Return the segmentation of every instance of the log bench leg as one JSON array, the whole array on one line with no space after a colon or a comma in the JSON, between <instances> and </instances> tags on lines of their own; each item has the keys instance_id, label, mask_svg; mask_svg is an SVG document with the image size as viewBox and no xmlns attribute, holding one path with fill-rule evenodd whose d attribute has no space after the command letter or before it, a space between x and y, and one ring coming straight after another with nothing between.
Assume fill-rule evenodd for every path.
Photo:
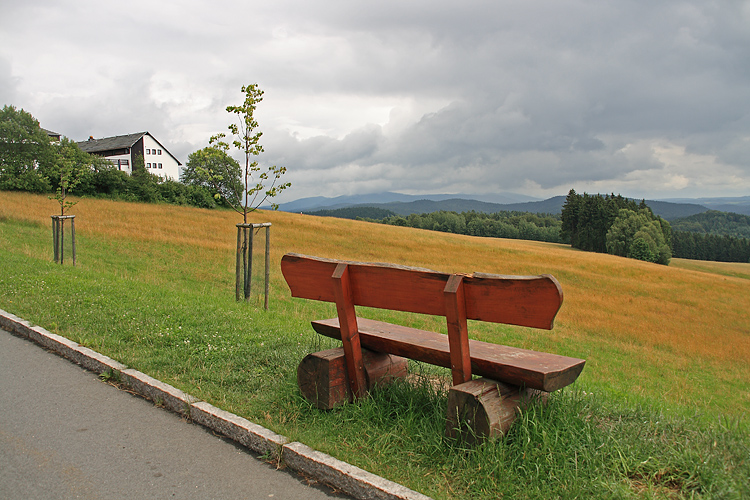
<instances>
[{"instance_id":1,"label":"log bench leg","mask_svg":"<svg viewBox=\"0 0 750 500\"><path fill-rule=\"evenodd\" d=\"M352 401L352 396L347 379L347 372L343 348L336 348L310 354L305 357L298 366L297 377L300 390L305 399L320 409L328 409ZM408 359L397 356L370 351L366 349L362 349L366 380L366 390L392 382L397 378L406 377L408 370Z\"/></svg>"},{"instance_id":2,"label":"log bench leg","mask_svg":"<svg viewBox=\"0 0 750 500\"><path fill-rule=\"evenodd\" d=\"M471 445L478 443L489 437L504 435L508 430L515 419L519 409L524 409L534 398L540 398L545 402L548 393L532 389L525 389L484 378L480 378L454 386L449 390L446 429L446 436L451 439L458 440Z\"/></svg>"}]
</instances>

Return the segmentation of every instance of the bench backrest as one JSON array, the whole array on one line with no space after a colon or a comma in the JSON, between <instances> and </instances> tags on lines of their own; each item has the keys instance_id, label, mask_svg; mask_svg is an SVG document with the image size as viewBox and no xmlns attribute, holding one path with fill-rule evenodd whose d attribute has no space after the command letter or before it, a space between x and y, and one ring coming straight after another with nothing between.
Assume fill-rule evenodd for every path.
<instances>
[{"instance_id":1,"label":"bench backrest","mask_svg":"<svg viewBox=\"0 0 750 500\"><path fill-rule=\"evenodd\" d=\"M365 375L355 306L361 306L442 316L446 317L454 386L472 380L467 324L468 319L550 329L562 302L562 292L558 282L550 275L526 277L479 274L467 275L441 273L423 269L384 264L348 262L287 253L282 259L281 268L293 296L336 303L350 387L354 397L363 397L366 391Z\"/></svg>"},{"instance_id":2,"label":"bench backrest","mask_svg":"<svg viewBox=\"0 0 750 500\"><path fill-rule=\"evenodd\" d=\"M332 276L337 266L343 262L347 264L352 295L353 305L441 316L446 316L444 293L447 284L452 275L424 269L386 264L347 262L287 253L283 258L281 265L282 271L294 297L330 302L336 302L334 286ZM563 295L559 284L555 278L549 275L533 276L507 276L475 273L471 275L462 275L467 319L547 329L552 329L554 319L562 303Z\"/></svg>"}]
</instances>

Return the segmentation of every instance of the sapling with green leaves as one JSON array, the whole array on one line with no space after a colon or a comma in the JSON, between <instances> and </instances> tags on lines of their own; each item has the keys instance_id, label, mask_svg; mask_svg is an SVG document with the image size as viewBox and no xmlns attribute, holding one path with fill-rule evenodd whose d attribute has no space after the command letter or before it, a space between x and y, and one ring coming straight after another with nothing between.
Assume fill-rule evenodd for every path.
<instances>
[{"instance_id":1,"label":"sapling with green leaves","mask_svg":"<svg viewBox=\"0 0 750 500\"><path fill-rule=\"evenodd\" d=\"M67 200L68 193L81 183L83 177L91 172L91 162L87 161L90 156L80 150L77 144L67 138L62 138L60 142L54 145L54 161L49 170L49 176L58 182L55 195L48 198L57 200L60 207L60 216L53 216L53 241L55 262L64 263L64 227L66 218L71 218L71 234L73 261L74 266L76 261L75 238L75 227L73 221L73 216L66 216L66 211L78 203L75 201Z\"/></svg>"},{"instance_id":2,"label":"sapling with green leaves","mask_svg":"<svg viewBox=\"0 0 750 500\"><path fill-rule=\"evenodd\" d=\"M208 147L191 154L183 178L183 182L212 188L216 199L220 199L243 217L243 227L238 226L236 276L236 298L240 301L240 282L244 282L244 299L249 300L252 276L252 232L248 222L248 214L256 210L265 202L274 198L292 184L280 180L287 168L274 165L262 167L256 159L264 150L260 142L263 133L258 130L258 123L254 116L257 106L262 100L264 92L255 83L241 87L245 99L241 105L231 105L226 108L227 112L233 115L235 121L228 126L229 138L226 133L220 133L210 138ZM244 167L232 158L230 152L234 147L244 158ZM270 203L273 210L278 209L278 204Z\"/></svg>"},{"instance_id":3,"label":"sapling with green leaves","mask_svg":"<svg viewBox=\"0 0 750 500\"><path fill-rule=\"evenodd\" d=\"M236 116L236 121L228 126L232 138L231 143L225 141L227 133L220 133L210 138L209 145L228 155L232 146L244 156L244 168L239 171L239 180L235 175L236 170L228 169L221 172L208 170L203 172L208 182L214 186L219 194L226 191L234 192L238 179L242 187L242 196L238 199L226 199L233 209L243 215L243 223L247 224L247 215L268 200L273 198L292 185L288 182L279 182L287 168L273 165L263 168L254 158L265 151L260 143L262 132L258 131L258 122L253 116L258 104L262 101L264 92L255 83L241 87L241 91L245 94L245 101L239 106L227 106L226 111ZM278 209L278 204L271 203L272 209ZM269 181L271 186L265 186Z\"/></svg>"},{"instance_id":4,"label":"sapling with green leaves","mask_svg":"<svg viewBox=\"0 0 750 500\"><path fill-rule=\"evenodd\" d=\"M76 153L79 149L76 144L64 137L60 143L56 152L56 165L59 172L59 183L54 196L49 198L57 200L60 206L60 215L64 216L66 211L78 202L67 200L68 192L74 189L81 181L81 166L78 161Z\"/></svg>"}]
</instances>

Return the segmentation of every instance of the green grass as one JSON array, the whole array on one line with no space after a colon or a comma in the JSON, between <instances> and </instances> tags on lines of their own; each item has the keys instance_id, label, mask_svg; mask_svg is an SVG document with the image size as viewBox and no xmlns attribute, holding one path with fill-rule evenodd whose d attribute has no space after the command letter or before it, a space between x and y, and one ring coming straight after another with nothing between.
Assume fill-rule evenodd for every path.
<instances>
[{"instance_id":1,"label":"green grass","mask_svg":"<svg viewBox=\"0 0 750 500\"><path fill-rule=\"evenodd\" d=\"M0 307L279 433L436 498L750 498L750 436L741 410L723 412L720 408L748 408L747 373L729 363L723 373L716 364L700 359L680 372L664 371L664 366L681 366L681 355L659 348L655 356L662 364L639 361L653 352L653 346L616 339L603 343L583 326L577 337L538 337L531 346L525 330L501 329L493 333L511 344L588 358L583 377L573 387L553 394L547 406L534 406L524 413L506 437L467 449L444 440L446 394L429 382L446 371L414 363L415 380L377 391L362 402L327 411L316 410L300 397L296 387L296 364L308 353L337 345L313 333L309 320L336 315L334 305L291 299L278 275L274 277L270 311L264 311L257 290L250 304L234 302L232 253L222 250L220 259L192 244L143 239L108 238L84 229L78 233L78 267L51 263L51 230L42 223L7 216L0 218ZM439 320L413 316L408 321L430 328L444 328ZM686 391L680 396L681 385L716 388L714 397L708 389ZM741 400L735 407L727 403L733 396ZM260 290L260 268L255 282Z\"/></svg>"}]
</instances>

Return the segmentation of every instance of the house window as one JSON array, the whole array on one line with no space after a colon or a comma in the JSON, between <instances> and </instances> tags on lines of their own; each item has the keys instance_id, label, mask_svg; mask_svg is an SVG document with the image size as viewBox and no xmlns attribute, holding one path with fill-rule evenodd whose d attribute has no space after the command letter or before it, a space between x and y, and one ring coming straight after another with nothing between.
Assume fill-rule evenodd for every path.
<instances>
[{"instance_id":1,"label":"house window","mask_svg":"<svg viewBox=\"0 0 750 500\"><path fill-rule=\"evenodd\" d=\"M162 163L158 163L158 168L161 169L162 169Z\"/></svg>"},{"instance_id":2,"label":"house window","mask_svg":"<svg viewBox=\"0 0 750 500\"><path fill-rule=\"evenodd\" d=\"M151 168L151 163L147 163L147 168Z\"/></svg>"},{"instance_id":3,"label":"house window","mask_svg":"<svg viewBox=\"0 0 750 500\"><path fill-rule=\"evenodd\" d=\"M160 149L158 149L157 151L158 153L156 154L160 155L162 154L162 150Z\"/></svg>"},{"instance_id":4,"label":"house window","mask_svg":"<svg viewBox=\"0 0 750 500\"><path fill-rule=\"evenodd\" d=\"M151 154L151 149L146 149L146 154Z\"/></svg>"}]
</instances>

